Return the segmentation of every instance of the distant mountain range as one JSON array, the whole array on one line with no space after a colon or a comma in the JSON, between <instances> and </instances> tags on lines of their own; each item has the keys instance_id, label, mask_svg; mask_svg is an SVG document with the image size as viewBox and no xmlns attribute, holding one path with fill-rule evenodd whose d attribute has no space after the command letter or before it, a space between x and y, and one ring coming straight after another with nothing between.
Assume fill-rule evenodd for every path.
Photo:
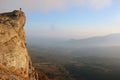
<instances>
[{"instance_id":1,"label":"distant mountain range","mask_svg":"<svg viewBox=\"0 0 120 80\"><path fill-rule=\"evenodd\" d=\"M112 34L105 36L104 36L91 37L89 38L76 40L74 39L75 40L70 40L64 43L65 44L69 46L78 47L95 47L99 46L97 47L110 46L120 46L120 33L118 34Z\"/></svg>"},{"instance_id":2,"label":"distant mountain range","mask_svg":"<svg viewBox=\"0 0 120 80\"><path fill-rule=\"evenodd\" d=\"M27 40L29 40L28 43L31 44L32 42L32 45L42 46L46 47L44 46L49 47L60 47L67 48L65 47L70 48L79 48L94 47L107 47L120 46L120 33L116 34L112 34L104 36L99 36L93 37L82 39L73 39L65 41L60 41L47 39L45 40L38 38L32 38Z\"/></svg>"}]
</instances>

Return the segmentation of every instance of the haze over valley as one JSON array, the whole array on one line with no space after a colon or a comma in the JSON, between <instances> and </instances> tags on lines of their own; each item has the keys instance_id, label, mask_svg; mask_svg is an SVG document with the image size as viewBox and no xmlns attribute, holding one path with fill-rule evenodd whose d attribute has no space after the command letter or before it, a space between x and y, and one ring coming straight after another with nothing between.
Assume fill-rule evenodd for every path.
<instances>
[{"instance_id":1,"label":"haze over valley","mask_svg":"<svg viewBox=\"0 0 120 80\"><path fill-rule=\"evenodd\" d=\"M120 64L120 37L119 39L120 34L112 34L104 36L90 37L90 38L75 40L77 39L63 40L51 40L47 39L42 41L42 39L36 38L34 38L28 39L29 44L28 45L28 49L34 63L34 66L38 69L36 70L41 71L45 74L48 75L49 78L55 80L119 80L120 78L119 76L120 72L120 68L119 70Z\"/></svg>"}]
</instances>

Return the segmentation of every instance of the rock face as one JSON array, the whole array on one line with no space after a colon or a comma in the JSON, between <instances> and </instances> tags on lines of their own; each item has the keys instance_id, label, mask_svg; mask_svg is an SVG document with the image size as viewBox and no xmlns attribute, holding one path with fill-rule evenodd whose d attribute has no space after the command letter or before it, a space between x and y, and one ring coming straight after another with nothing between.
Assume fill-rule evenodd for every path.
<instances>
[{"instance_id":1,"label":"rock face","mask_svg":"<svg viewBox=\"0 0 120 80\"><path fill-rule=\"evenodd\" d=\"M26 44L26 39L24 29L24 25L26 21L26 18L24 12L18 10L14 10L16 11L5 13L1 13L0 16L0 80L39 80L37 75L32 66L30 58L27 51Z\"/></svg>"}]
</instances>

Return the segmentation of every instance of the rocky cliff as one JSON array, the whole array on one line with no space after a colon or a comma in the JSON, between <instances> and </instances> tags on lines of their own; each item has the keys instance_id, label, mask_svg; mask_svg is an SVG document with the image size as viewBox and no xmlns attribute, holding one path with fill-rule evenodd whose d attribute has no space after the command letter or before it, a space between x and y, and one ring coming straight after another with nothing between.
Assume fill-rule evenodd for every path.
<instances>
[{"instance_id":1,"label":"rocky cliff","mask_svg":"<svg viewBox=\"0 0 120 80\"><path fill-rule=\"evenodd\" d=\"M35 73L33 66L32 68L32 63L27 51L26 44L26 39L24 30L24 26L26 21L26 18L24 12L18 10L14 10L16 11L5 13L1 13L0 16L0 80L40 80L42 79L38 79L38 76L36 72Z\"/></svg>"}]
</instances>

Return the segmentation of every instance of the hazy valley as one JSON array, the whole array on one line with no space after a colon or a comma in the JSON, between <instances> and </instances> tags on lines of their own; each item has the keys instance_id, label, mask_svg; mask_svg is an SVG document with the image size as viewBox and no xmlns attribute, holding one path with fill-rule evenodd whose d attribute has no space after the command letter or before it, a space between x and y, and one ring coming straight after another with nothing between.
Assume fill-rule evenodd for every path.
<instances>
[{"instance_id":1,"label":"hazy valley","mask_svg":"<svg viewBox=\"0 0 120 80\"><path fill-rule=\"evenodd\" d=\"M56 42L50 42L49 44L49 39L46 43L46 44L42 42L43 43L33 44L32 41L30 45L28 45L28 49L35 67L38 71L42 72L47 75L50 79L55 80L120 80L120 75L119 77L120 71L120 56L119 52L120 52L119 40L116 36L118 36L118 34L116 35L114 33L114 36L112 35L101 37L94 37L86 39L80 40L72 40L58 42L58 44L54 43ZM81 45L84 45L83 41L84 42L89 44L84 44L86 45L82 47ZM103 46L99 45L97 44L104 44ZM77 43L77 45L74 44ZM91 45L95 44L94 45L94 46ZM78 46L79 44L80 46L80 47ZM109 46L108 44L109 42ZM92 46L89 46L90 45Z\"/></svg>"}]
</instances>

